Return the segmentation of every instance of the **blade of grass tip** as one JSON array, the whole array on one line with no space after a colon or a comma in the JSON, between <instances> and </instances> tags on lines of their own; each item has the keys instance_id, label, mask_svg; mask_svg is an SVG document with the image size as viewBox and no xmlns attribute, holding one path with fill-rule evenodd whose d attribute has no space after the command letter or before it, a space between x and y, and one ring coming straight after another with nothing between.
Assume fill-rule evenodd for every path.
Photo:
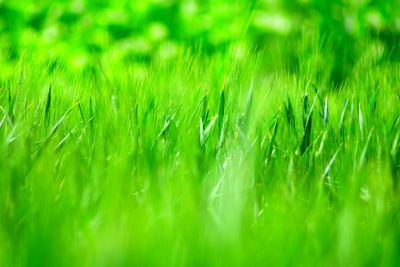
<instances>
[{"instance_id":1,"label":"blade of grass tip","mask_svg":"<svg viewBox=\"0 0 400 267\"><path fill-rule=\"evenodd\" d=\"M211 121L207 127L204 132L204 133L207 138L210 132L212 127L216 121L216 119L219 117L217 116L219 115L215 116L213 120Z\"/></svg>"},{"instance_id":2,"label":"blade of grass tip","mask_svg":"<svg viewBox=\"0 0 400 267\"><path fill-rule=\"evenodd\" d=\"M314 84L311 85L314 90L315 94L316 99L317 98L321 108L322 108L322 112L320 109L318 112L322 118L324 116L323 112L324 112L325 103L323 98L320 93L320 91L316 85Z\"/></svg>"},{"instance_id":3,"label":"blade of grass tip","mask_svg":"<svg viewBox=\"0 0 400 267\"><path fill-rule=\"evenodd\" d=\"M64 113L63 115L56 123L50 131L46 138L42 141L42 145L37 152L36 154L37 156L48 143L62 123L74 108L77 107L79 102L77 102Z\"/></svg>"},{"instance_id":4,"label":"blade of grass tip","mask_svg":"<svg viewBox=\"0 0 400 267\"><path fill-rule=\"evenodd\" d=\"M4 108L4 107L0 105L0 108L5 116L6 116L7 120L10 125L10 126L14 126L14 124L11 118L7 112Z\"/></svg>"},{"instance_id":5,"label":"blade of grass tip","mask_svg":"<svg viewBox=\"0 0 400 267\"><path fill-rule=\"evenodd\" d=\"M21 135L21 133L16 135L14 135L15 130L16 132L17 127L13 125L9 122L11 127L12 127L11 130L8 135L6 139L7 140L6 143L9 144L13 142L17 139L17 137ZM23 118L27 112L31 105L29 105L27 109L22 113L21 118ZM8 117L7 116L6 114L5 116L0 124L0 128L1 128L4 122L4 119Z\"/></svg>"},{"instance_id":6,"label":"blade of grass tip","mask_svg":"<svg viewBox=\"0 0 400 267\"><path fill-rule=\"evenodd\" d=\"M25 117L28 113L28 111L32 108L33 104L28 104L26 107L26 108L21 115L19 119L21 119Z\"/></svg>"},{"instance_id":7,"label":"blade of grass tip","mask_svg":"<svg viewBox=\"0 0 400 267\"><path fill-rule=\"evenodd\" d=\"M89 109L90 115L89 120L90 126L91 138L93 142L94 132L94 127L93 123L94 117L94 110L92 97L90 97L89 102Z\"/></svg>"},{"instance_id":8,"label":"blade of grass tip","mask_svg":"<svg viewBox=\"0 0 400 267\"><path fill-rule=\"evenodd\" d=\"M90 97L89 102L89 108L90 114L90 118L94 117L94 111L92 97Z\"/></svg>"},{"instance_id":9,"label":"blade of grass tip","mask_svg":"<svg viewBox=\"0 0 400 267\"><path fill-rule=\"evenodd\" d=\"M263 160L266 160L268 153L269 144L270 144L272 139L274 138L275 126L277 123L278 118L281 112L280 108L268 121L268 122L265 124L269 126L269 129L272 129L272 133L271 137L268 133L266 134L262 134L260 128L259 136L262 136L262 138L260 138L260 148L264 148L262 149L266 152L264 153L263 154ZM268 144L266 144L267 139L269 139L269 140Z\"/></svg>"},{"instance_id":10,"label":"blade of grass tip","mask_svg":"<svg viewBox=\"0 0 400 267\"><path fill-rule=\"evenodd\" d=\"M219 108L218 113L218 135L220 136L222 132L223 122L224 122L225 104L225 82L220 96Z\"/></svg>"},{"instance_id":11,"label":"blade of grass tip","mask_svg":"<svg viewBox=\"0 0 400 267\"><path fill-rule=\"evenodd\" d=\"M341 145L340 145L325 168L323 173L320 178L321 181L325 179L328 176L332 166L341 148Z\"/></svg>"},{"instance_id":12,"label":"blade of grass tip","mask_svg":"<svg viewBox=\"0 0 400 267\"><path fill-rule=\"evenodd\" d=\"M53 127L50 132L47 138L45 139L47 139L51 138L60 126L65 119L70 113L73 109L79 105L79 102L77 102L64 113L64 114L57 122Z\"/></svg>"},{"instance_id":13,"label":"blade of grass tip","mask_svg":"<svg viewBox=\"0 0 400 267\"><path fill-rule=\"evenodd\" d=\"M5 114L3 118L0 122L0 130L2 126L7 117Z\"/></svg>"},{"instance_id":14,"label":"blade of grass tip","mask_svg":"<svg viewBox=\"0 0 400 267\"><path fill-rule=\"evenodd\" d=\"M167 131L168 130L171 123L174 119L176 115L176 113L175 113L171 116L169 116L165 119L164 124L162 129L158 135L156 139L157 140L159 140Z\"/></svg>"},{"instance_id":15,"label":"blade of grass tip","mask_svg":"<svg viewBox=\"0 0 400 267\"><path fill-rule=\"evenodd\" d=\"M272 133L273 133L271 137L271 143L274 144L275 144L275 142L277 134L279 120L279 116L277 116L273 126L273 130Z\"/></svg>"},{"instance_id":16,"label":"blade of grass tip","mask_svg":"<svg viewBox=\"0 0 400 267\"><path fill-rule=\"evenodd\" d=\"M303 98L303 127L305 127L307 119L308 113L308 96L309 98L307 91L305 95Z\"/></svg>"},{"instance_id":17,"label":"blade of grass tip","mask_svg":"<svg viewBox=\"0 0 400 267\"><path fill-rule=\"evenodd\" d=\"M397 131L397 133L393 141L392 146L390 153L391 157L391 162L390 160L392 173L393 188L397 191L398 189L399 178L399 174L398 170L400 169L399 161L400 157L400 148L399 143L400 135L400 131Z\"/></svg>"},{"instance_id":18,"label":"blade of grass tip","mask_svg":"<svg viewBox=\"0 0 400 267\"><path fill-rule=\"evenodd\" d=\"M80 102L78 102L78 106L81 117L83 122L85 123L86 122L83 112Z\"/></svg>"},{"instance_id":19,"label":"blade of grass tip","mask_svg":"<svg viewBox=\"0 0 400 267\"><path fill-rule=\"evenodd\" d=\"M204 123L207 122L209 113L208 104L208 92L205 92L205 93L202 99L203 108L202 109L202 120Z\"/></svg>"},{"instance_id":20,"label":"blade of grass tip","mask_svg":"<svg viewBox=\"0 0 400 267\"><path fill-rule=\"evenodd\" d=\"M199 137L200 141L200 146L203 146L204 142L204 127L203 120L204 119L200 118L200 137L199 135L200 139Z\"/></svg>"},{"instance_id":21,"label":"blade of grass tip","mask_svg":"<svg viewBox=\"0 0 400 267\"><path fill-rule=\"evenodd\" d=\"M204 130L204 125L202 119L200 119L200 143L202 147L204 146L207 140L212 127L215 123L218 116L215 116Z\"/></svg>"},{"instance_id":22,"label":"blade of grass tip","mask_svg":"<svg viewBox=\"0 0 400 267\"><path fill-rule=\"evenodd\" d=\"M329 112L328 99L326 96L325 100L324 109L324 123L325 129L328 125L329 119Z\"/></svg>"},{"instance_id":23,"label":"blade of grass tip","mask_svg":"<svg viewBox=\"0 0 400 267\"><path fill-rule=\"evenodd\" d=\"M391 153L392 157L396 157L394 156L396 155L399 142L400 136L400 131L398 131L394 139L392 144Z\"/></svg>"},{"instance_id":24,"label":"blade of grass tip","mask_svg":"<svg viewBox=\"0 0 400 267\"><path fill-rule=\"evenodd\" d=\"M368 108L368 114L370 114L370 115L375 113L376 109L378 93L379 93L379 85L380 84L376 85L376 87L374 91L374 93L370 101Z\"/></svg>"},{"instance_id":25,"label":"blade of grass tip","mask_svg":"<svg viewBox=\"0 0 400 267\"><path fill-rule=\"evenodd\" d=\"M320 141L320 145L316 153L316 157L320 156L322 153L325 143L327 136L327 131L323 131L321 143Z\"/></svg>"},{"instance_id":26,"label":"blade of grass tip","mask_svg":"<svg viewBox=\"0 0 400 267\"><path fill-rule=\"evenodd\" d=\"M52 96L52 86L50 85L47 96L45 108L45 123L48 124L49 122L50 115L50 111Z\"/></svg>"},{"instance_id":27,"label":"blade of grass tip","mask_svg":"<svg viewBox=\"0 0 400 267\"><path fill-rule=\"evenodd\" d=\"M222 127L220 137L218 141L217 150L218 153L220 153L222 146L223 148L224 142L225 126L223 123ZM241 131L240 132L243 136L243 132Z\"/></svg>"},{"instance_id":28,"label":"blade of grass tip","mask_svg":"<svg viewBox=\"0 0 400 267\"><path fill-rule=\"evenodd\" d=\"M12 99L10 86L7 87L8 91L7 89L8 93L8 106L11 107Z\"/></svg>"},{"instance_id":29,"label":"blade of grass tip","mask_svg":"<svg viewBox=\"0 0 400 267\"><path fill-rule=\"evenodd\" d=\"M319 101L321 106L324 104L324 101L320 94L320 90L318 88L315 84L312 84L312 86L317 97Z\"/></svg>"},{"instance_id":30,"label":"blade of grass tip","mask_svg":"<svg viewBox=\"0 0 400 267\"><path fill-rule=\"evenodd\" d=\"M16 131L17 127L12 127L12 128L8 135L6 139L6 143L9 144L10 144L16 140L18 136L22 135L20 134L18 134L14 135L15 131Z\"/></svg>"},{"instance_id":31,"label":"blade of grass tip","mask_svg":"<svg viewBox=\"0 0 400 267\"><path fill-rule=\"evenodd\" d=\"M78 144L79 143L82 141L83 137L86 133L86 129L88 126L89 124L90 126L90 122L92 119L92 118L87 122L83 124L85 124L81 131L81 133L77 139L76 143Z\"/></svg>"},{"instance_id":32,"label":"blade of grass tip","mask_svg":"<svg viewBox=\"0 0 400 267\"><path fill-rule=\"evenodd\" d=\"M9 83L8 85L8 97L9 109L9 113L8 117L10 118L10 122L13 118L13 110L15 102L15 100L16 96L12 97L11 91L11 87Z\"/></svg>"},{"instance_id":33,"label":"blade of grass tip","mask_svg":"<svg viewBox=\"0 0 400 267\"><path fill-rule=\"evenodd\" d=\"M294 129L293 130L295 129L295 118L292 104L290 98L287 91L286 93L286 102L284 102L284 107L287 121L290 129L290 127Z\"/></svg>"},{"instance_id":34,"label":"blade of grass tip","mask_svg":"<svg viewBox=\"0 0 400 267\"><path fill-rule=\"evenodd\" d=\"M70 136L71 136L76 132L78 128L83 122L81 122L66 134L62 140L58 143L55 149L56 152L60 151L60 150L66 142Z\"/></svg>"},{"instance_id":35,"label":"blade of grass tip","mask_svg":"<svg viewBox=\"0 0 400 267\"><path fill-rule=\"evenodd\" d=\"M372 134L374 130L374 128L372 128L369 133L365 144L360 156L359 163L359 168L361 168L365 162L366 155L369 145L372 135Z\"/></svg>"},{"instance_id":36,"label":"blade of grass tip","mask_svg":"<svg viewBox=\"0 0 400 267\"><path fill-rule=\"evenodd\" d=\"M303 134L300 147L300 153L302 156L309 147L311 143L310 141L311 137L312 121L312 117L315 104L317 98L315 96L313 103L311 107L305 123Z\"/></svg>"},{"instance_id":37,"label":"blade of grass tip","mask_svg":"<svg viewBox=\"0 0 400 267\"><path fill-rule=\"evenodd\" d=\"M362 114L361 105L359 102L358 112L359 128L360 128L361 140L364 140L364 119Z\"/></svg>"},{"instance_id":38,"label":"blade of grass tip","mask_svg":"<svg viewBox=\"0 0 400 267\"><path fill-rule=\"evenodd\" d=\"M400 120L400 114L397 114L394 119L391 125L391 131L393 132L397 130Z\"/></svg>"}]
</instances>

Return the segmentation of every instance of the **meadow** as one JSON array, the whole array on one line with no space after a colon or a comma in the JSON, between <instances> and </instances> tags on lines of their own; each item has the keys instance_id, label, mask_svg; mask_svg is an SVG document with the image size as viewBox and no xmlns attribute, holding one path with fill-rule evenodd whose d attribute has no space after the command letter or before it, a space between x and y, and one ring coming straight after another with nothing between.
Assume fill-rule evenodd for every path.
<instances>
[{"instance_id":1,"label":"meadow","mask_svg":"<svg viewBox=\"0 0 400 267\"><path fill-rule=\"evenodd\" d=\"M0 0L0 266L398 266L400 259L400 9L399 1L319 1L242 1L238 0L192 1L102 1L98 0L62 1Z\"/></svg>"}]
</instances>

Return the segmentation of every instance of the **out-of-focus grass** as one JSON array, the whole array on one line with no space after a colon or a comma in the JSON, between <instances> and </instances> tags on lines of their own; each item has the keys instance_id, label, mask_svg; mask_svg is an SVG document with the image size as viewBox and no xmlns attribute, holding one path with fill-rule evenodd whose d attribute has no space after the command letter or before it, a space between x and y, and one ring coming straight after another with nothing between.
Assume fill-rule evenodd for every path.
<instances>
[{"instance_id":1,"label":"out-of-focus grass","mask_svg":"<svg viewBox=\"0 0 400 267\"><path fill-rule=\"evenodd\" d=\"M138 62L155 61L161 57L166 58L173 57L182 44L196 47L200 44L204 52L212 53L233 43L246 44L252 47L269 47L281 39L291 38L298 39L301 31L316 31L324 37L334 36L332 42L334 48L335 60L333 79L340 82L358 56L357 46L365 34L369 34L391 50L397 50L400 28L400 8L398 0L373 1L269 0L201 0L160 0L122 1L92 0L57 1L43 0L39 1L23 0L2 0L0 4L0 42L3 48L2 59L17 59L27 46L36 53L43 54L50 58L59 57L67 58L66 63L71 68L86 68L94 65L99 57L112 58L117 61ZM344 64L345 70L340 70Z\"/></svg>"},{"instance_id":2,"label":"out-of-focus grass","mask_svg":"<svg viewBox=\"0 0 400 267\"><path fill-rule=\"evenodd\" d=\"M52 2L4 1L0 3L0 61L0 266L251 266L255 265L344 266L378 265L395 267L400 260L399 182L400 172L400 115L397 12L394 1L340 3L336 1L276 1L248 3L244 1L213 1L198 3L186 1L138 1L107 5L100 1ZM99 34L102 44L96 47L92 31ZM227 29L239 24L240 34L234 35ZM52 31L48 27L58 28L52 39L46 39ZM36 13L38 21L33 22L31 15Z\"/></svg>"}]
</instances>

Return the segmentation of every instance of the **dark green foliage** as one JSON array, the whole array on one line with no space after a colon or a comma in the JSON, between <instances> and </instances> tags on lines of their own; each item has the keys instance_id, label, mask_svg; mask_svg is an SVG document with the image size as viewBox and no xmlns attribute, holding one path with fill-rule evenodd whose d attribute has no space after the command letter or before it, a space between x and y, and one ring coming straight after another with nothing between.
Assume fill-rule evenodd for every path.
<instances>
[{"instance_id":1,"label":"dark green foliage","mask_svg":"<svg viewBox=\"0 0 400 267\"><path fill-rule=\"evenodd\" d=\"M48 116L50 116L51 100L51 93L52 87L50 86L48 91L47 100L46 98L45 113L45 123L48 124L49 122L50 117Z\"/></svg>"}]
</instances>

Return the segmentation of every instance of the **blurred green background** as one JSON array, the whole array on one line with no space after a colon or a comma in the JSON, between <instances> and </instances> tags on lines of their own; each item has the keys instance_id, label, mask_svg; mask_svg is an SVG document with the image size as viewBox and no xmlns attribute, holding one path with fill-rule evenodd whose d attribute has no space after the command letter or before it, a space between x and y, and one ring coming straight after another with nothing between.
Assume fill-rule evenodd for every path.
<instances>
[{"instance_id":1,"label":"blurred green background","mask_svg":"<svg viewBox=\"0 0 400 267\"><path fill-rule=\"evenodd\" d=\"M296 69L300 47L295 43L303 39L303 35L311 32L321 37L319 46L323 51L328 39L329 45L323 58L329 57L332 61L331 83L341 84L357 58L366 36L385 51L385 60L399 60L398 44L400 35L400 0L351 0L347 1L333 0L204 0L142 0L136 1L74 0L70 1L56 0L0 0L0 63L4 73L12 72L12 61L18 60L27 48L31 52L52 59L61 58L67 67L75 69L86 69L104 59L113 62L124 63L140 62L145 64L153 62L173 59L182 47L191 48L206 54L234 48L236 55L256 49L264 49L275 67L281 63Z\"/></svg>"}]
</instances>

